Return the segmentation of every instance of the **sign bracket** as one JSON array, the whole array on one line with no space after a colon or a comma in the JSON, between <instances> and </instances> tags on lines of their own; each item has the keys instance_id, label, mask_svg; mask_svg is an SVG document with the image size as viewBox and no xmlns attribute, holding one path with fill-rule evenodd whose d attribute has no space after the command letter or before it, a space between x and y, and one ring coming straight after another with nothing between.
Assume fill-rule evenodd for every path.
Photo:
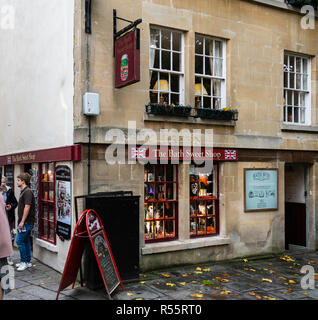
<instances>
[{"instance_id":1,"label":"sign bracket","mask_svg":"<svg viewBox=\"0 0 318 320\"><path fill-rule=\"evenodd\" d=\"M131 29L135 28L136 26L142 22L142 19L138 19L134 21L131 21L123 18L117 17L117 14L116 9L113 9L113 55L115 58L115 40L123 34L125 33ZM129 25L117 32L117 19L130 23Z\"/></svg>"}]
</instances>

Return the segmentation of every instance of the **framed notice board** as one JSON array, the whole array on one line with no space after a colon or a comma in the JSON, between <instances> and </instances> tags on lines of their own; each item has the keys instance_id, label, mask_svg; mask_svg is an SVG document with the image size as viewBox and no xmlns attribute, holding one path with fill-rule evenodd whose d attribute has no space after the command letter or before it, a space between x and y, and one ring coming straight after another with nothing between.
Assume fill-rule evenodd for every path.
<instances>
[{"instance_id":1,"label":"framed notice board","mask_svg":"<svg viewBox=\"0 0 318 320\"><path fill-rule=\"evenodd\" d=\"M271 211L278 210L278 204L279 198L278 189L278 169L244 169L244 211L247 212L267 211Z\"/></svg>"}]
</instances>

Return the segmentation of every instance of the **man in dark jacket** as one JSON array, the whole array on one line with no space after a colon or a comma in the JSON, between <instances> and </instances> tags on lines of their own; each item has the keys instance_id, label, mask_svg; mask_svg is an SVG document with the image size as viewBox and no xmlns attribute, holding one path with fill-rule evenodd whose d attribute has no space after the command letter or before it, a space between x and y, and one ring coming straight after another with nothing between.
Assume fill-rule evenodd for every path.
<instances>
[{"instance_id":1,"label":"man in dark jacket","mask_svg":"<svg viewBox=\"0 0 318 320\"><path fill-rule=\"evenodd\" d=\"M12 189L8 186L6 184L6 177L2 176L0 188L0 193L3 197L4 201L6 205L6 211L9 223L11 235L11 239L13 243L14 240L13 231L15 227L15 210L18 204L17 200ZM9 256L8 261L9 264L13 264L12 260Z\"/></svg>"}]
</instances>

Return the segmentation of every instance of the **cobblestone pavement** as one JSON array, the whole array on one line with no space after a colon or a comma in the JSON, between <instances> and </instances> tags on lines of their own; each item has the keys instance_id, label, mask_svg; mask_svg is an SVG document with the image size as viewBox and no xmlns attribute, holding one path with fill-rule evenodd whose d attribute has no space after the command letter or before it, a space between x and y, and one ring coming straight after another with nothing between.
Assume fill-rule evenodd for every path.
<instances>
[{"instance_id":1,"label":"cobblestone pavement","mask_svg":"<svg viewBox=\"0 0 318 320\"><path fill-rule=\"evenodd\" d=\"M301 272L302 266L311 266L318 271L318 251L287 251L281 254L264 257L250 258L196 265L152 271L140 275L140 279L136 282L124 283L124 292L119 286L112 295L112 300L241 300L318 300L318 289L302 289L301 280L306 274ZM61 274L33 258L33 267L19 273L15 270L15 289L5 295L5 300L55 300L61 278ZM109 299L104 289L93 291L76 284L74 289L69 287L60 293L59 300L105 300ZM14 263L18 262L18 251L15 250Z\"/></svg>"}]
</instances>

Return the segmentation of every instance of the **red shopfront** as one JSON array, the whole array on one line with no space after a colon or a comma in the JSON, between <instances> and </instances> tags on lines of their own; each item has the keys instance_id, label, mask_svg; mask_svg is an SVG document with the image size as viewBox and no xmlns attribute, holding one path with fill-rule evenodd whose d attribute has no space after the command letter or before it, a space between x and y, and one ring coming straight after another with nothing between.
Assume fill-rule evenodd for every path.
<instances>
[{"instance_id":1,"label":"red shopfront","mask_svg":"<svg viewBox=\"0 0 318 320\"><path fill-rule=\"evenodd\" d=\"M56 246L57 210L58 202L56 176L56 168L61 167L69 167L71 173L72 168L73 161L81 161L81 145L72 145L63 147L24 152L0 156L0 167L4 166L4 175L10 167L10 182L14 188L16 176L22 172L27 172L31 174L31 181L30 186L36 199L36 221L34 229L34 233L35 237L50 243ZM71 187L68 189L67 199L71 204L72 194ZM72 215L71 210L68 214ZM69 229L72 227L69 224Z\"/></svg>"},{"instance_id":2,"label":"red shopfront","mask_svg":"<svg viewBox=\"0 0 318 320\"><path fill-rule=\"evenodd\" d=\"M236 149L190 148L180 148L168 147L164 148L150 147L140 147L138 148L130 148L129 153L130 159L138 159L138 161L145 163L144 170L144 238L146 243L178 240L179 236L179 223L185 223L184 219L179 219L180 186L189 185L189 193L180 195L184 199L186 196L188 200L186 224L189 228L189 238L209 237L219 235L219 188L220 184L219 169L221 163L225 161L238 161L238 154ZM180 165L186 164L186 173L180 178L179 171Z\"/></svg>"}]
</instances>

